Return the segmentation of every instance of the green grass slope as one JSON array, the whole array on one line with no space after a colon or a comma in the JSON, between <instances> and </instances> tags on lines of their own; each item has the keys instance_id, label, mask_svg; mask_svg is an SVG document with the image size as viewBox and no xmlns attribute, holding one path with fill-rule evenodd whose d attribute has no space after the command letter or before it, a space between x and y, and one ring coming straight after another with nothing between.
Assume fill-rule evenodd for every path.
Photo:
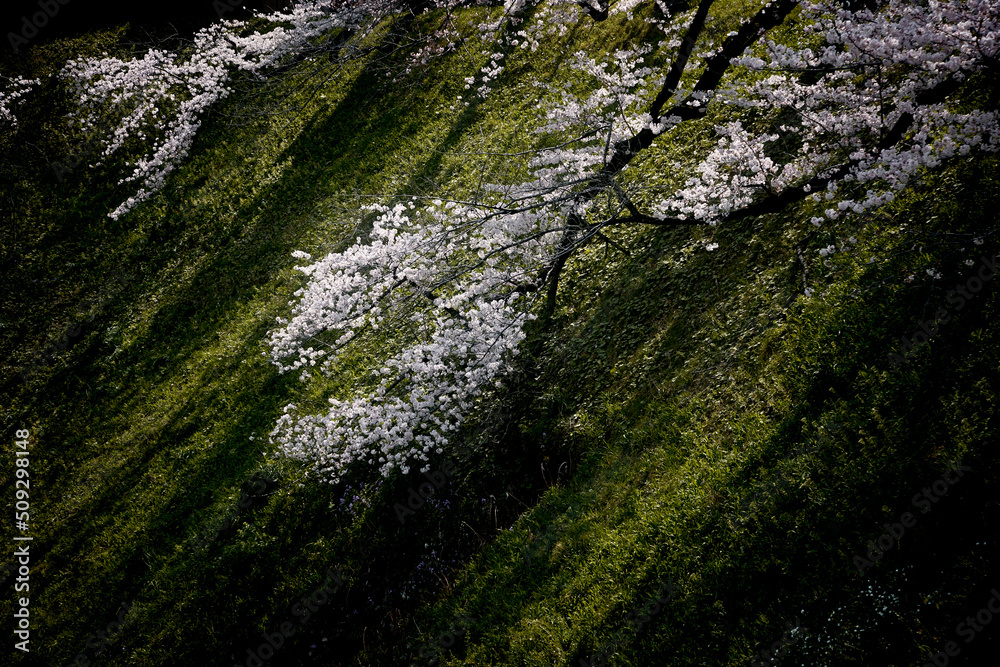
<instances>
[{"instance_id":1,"label":"green grass slope","mask_svg":"<svg viewBox=\"0 0 1000 667\"><path fill-rule=\"evenodd\" d=\"M432 468L454 464L455 472L424 506L400 523L395 508L423 478L416 474L385 479L359 469L338 487L318 483L274 452L266 437L286 403L320 407L325 392L347 391L360 378L364 353L324 385L302 385L269 365L265 340L301 283L290 252L330 252L365 229L364 203L401 196L463 193L485 180L515 177L524 164L483 155L526 149L539 140L526 132L537 106L523 85L533 77L561 84L564 53L638 39L613 19L554 40L537 54L514 54L493 96L466 108L454 101L484 56L474 48L461 49L399 84L384 84L372 62L345 69L315 89L293 84L265 89L253 109L281 102L288 110L231 122L252 100L238 94L212 113L190 157L159 196L116 222L105 217L127 192L110 186L117 171L79 166L59 183L50 164L82 153L86 140L64 127L65 101L48 83L20 134L5 141L0 397L8 455L2 474L5 505L14 510L14 431L31 429L31 653L8 650L14 665L241 665L288 621L297 629L264 664L375 665L746 665L785 636L785 665L918 665L953 640L962 650L949 664L977 665L997 651L996 626L986 625L967 643L955 628L998 588L998 304L993 280L958 308L946 297L999 251L1000 169L993 159L960 159L929 175L890 207L832 229L810 226L811 203L718 229L625 230L575 256L560 283L559 308L548 329L536 330L497 402L467 424L461 455L444 454ZM39 46L15 66L34 75L53 72L70 53L127 49L122 32ZM886 357L941 307L952 319L897 372ZM854 561L909 511L912 525L863 573ZM333 567L345 581L304 619L302 599L320 589ZM635 165L630 180L659 179L665 150ZM997 107L997 82L984 80L982 105ZM121 612L125 629L109 641L99 635ZM717 30L746 9L732 1ZM818 249L842 243L849 249L823 258ZM956 461L971 470L945 476ZM10 619L13 593L1 611Z\"/></svg>"}]
</instances>

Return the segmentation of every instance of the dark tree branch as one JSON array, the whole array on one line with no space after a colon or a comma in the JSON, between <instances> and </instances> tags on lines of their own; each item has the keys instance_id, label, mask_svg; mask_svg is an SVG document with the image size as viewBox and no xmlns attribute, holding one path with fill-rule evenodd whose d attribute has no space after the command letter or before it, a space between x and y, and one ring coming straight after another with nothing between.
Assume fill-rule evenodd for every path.
<instances>
[{"instance_id":1,"label":"dark tree branch","mask_svg":"<svg viewBox=\"0 0 1000 667\"><path fill-rule=\"evenodd\" d=\"M653 119L659 119L663 107L676 91L699 36L704 28L705 22L708 16L708 11L715 0L701 0L700 4L684 37L678 53L657 96L651 105L649 112Z\"/></svg>"},{"instance_id":2,"label":"dark tree branch","mask_svg":"<svg viewBox=\"0 0 1000 667\"><path fill-rule=\"evenodd\" d=\"M717 87L725 73L730 69L732 59L741 54L767 31L781 24L787 16L798 5L798 0L772 0L734 35L727 38L720 49L714 55L707 57L705 69L694 87L694 92L711 92ZM703 0L682 43L682 47L660 92L649 111L654 123L676 115L682 122L703 117L708 109L706 104L692 105L690 100L680 101L664 113L662 108L674 93L690 57L690 51L704 27L704 17L699 24L699 16L703 9L706 13L713 0ZM612 156L600 174L606 176L617 174L630 163L634 156L651 145L657 135L648 126L631 137L620 141L615 144Z\"/></svg>"},{"instance_id":3,"label":"dark tree branch","mask_svg":"<svg viewBox=\"0 0 1000 667\"><path fill-rule=\"evenodd\" d=\"M734 35L727 38L718 52L706 59L706 67L695 87L695 91L713 91L731 65L731 59L742 53L767 31L781 24L799 0L772 0ZM662 109L676 91L697 41L704 29L709 10L715 0L701 0L682 41L681 47L660 90L649 108L654 123L665 117L679 116L682 121L702 117L706 112L706 105L694 106L687 100L677 103L664 114ZM615 143L603 168L588 181L574 199L579 210L607 187L638 153L652 145L657 135L647 126L631 137ZM569 256L580 242L576 230L584 226L581 214L574 212L568 216L567 229L550 264L540 272L539 283L548 282L548 291L542 319L549 320L555 310L559 276ZM626 220L649 224L701 224L697 221L661 220L630 210L632 217L615 220L620 225Z\"/></svg>"},{"instance_id":4,"label":"dark tree branch","mask_svg":"<svg viewBox=\"0 0 1000 667\"><path fill-rule=\"evenodd\" d=\"M598 230L594 232L594 236L604 241L608 245L618 250L627 256L631 258L631 253L627 249Z\"/></svg>"}]
</instances>

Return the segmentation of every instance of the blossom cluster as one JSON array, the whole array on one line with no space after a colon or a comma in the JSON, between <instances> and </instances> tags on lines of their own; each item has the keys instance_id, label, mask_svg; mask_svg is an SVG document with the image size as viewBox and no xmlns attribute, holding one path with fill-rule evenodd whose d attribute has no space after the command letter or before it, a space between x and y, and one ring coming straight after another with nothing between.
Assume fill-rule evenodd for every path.
<instances>
[{"instance_id":1,"label":"blossom cluster","mask_svg":"<svg viewBox=\"0 0 1000 667\"><path fill-rule=\"evenodd\" d=\"M373 389L346 400L331 398L326 414L300 414L296 405L287 405L271 436L286 455L310 462L321 477L335 483L349 465L360 460L376 467L385 475L428 461L431 454L444 451L480 395L498 380L524 336L523 326L531 317L528 290L517 290L527 271L549 253L555 231L544 234L545 222L528 210L498 215L484 207L436 201L423 205L414 202L368 207L378 215L367 240L359 237L351 247L299 268L310 280L298 293L291 319L270 335L272 359L282 372L303 369L302 379L309 379L308 369L329 370L363 332L390 326L395 330L411 329L414 338L373 371ZM299 251L295 256L308 261L312 257ZM526 244L524 236L536 237Z\"/></svg>"},{"instance_id":2,"label":"blossom cluster","mask_svg":"<svg viewBox=\"0 0 1000 667\"><path fill-rule=\"evenodd\" d=\"M198 32L189 51L180 54L160 49L150 49L141 57L133 59L109 57L68 60L60 75L74 91L80 107L74 118L84 131L92 131L101 115L121 114L116 130L103 141L102 159L106 159L122 149L131 140L144 148L144 154L131 165L132 171L121 183L138 183L138 190L109 215L114 218L124 215L163 187L167 177L187 156L207 109L230 94L232 76L238 72L259 76L303 48L316 38L335 29L352 27L382 5L352 5L333 12L322 2L310 1L297 4L287 11L258 16L274 25L269 30L249 31L245 21L221 20Z\"/></svg>"},{"instance_id":3,"label":"blossom cluster","mask_svg":"<svg viewBox=\"0 0 1000 667\"><path fill-rule=\"evenodd\" d=\"M773 134L751 136L739 121L715 128L721 136L716 147L698 167L699 177L690 179L686 187L678 193L675 199L660 206L661 211L667 209L697 218L714 221L748 205L761 193L770 190L780 174L779 166L765 154L765 145L779 137Z\"/></svg>"},{"instance_id":4,"label":"blossom cluster","mask_svg":"<svg viewBox=\"0 0 1000 667\"><path fill-rule=\"evenodd\" d=\"M12 130L17 128L18 120L14 112L23 97L34 87L40 84L40 79L28 79L20 76L8 77L0 77L6 80L6 85L0 92L0 121L8 126Z\"/></svg>"},{"instance_id":5,"label":"blossom cluster","mask_svg":"<svg viewBox=\"0 0 1000 667\"><path fill-rule=\"evenodd\" d=\"M489 43L490 47L483 50L482 54L487 59L476 75L465 79L467 90L472 89L477 97L485 100L506 68L503 63L513 49L530 50L535 53L544 41L566 35L582 18L581 5L573 0L553 0L543 3L536 0L505 0L503 13L497 18L481 22L478 27L481 41ZM529 11L533 13L532 21L526 21L525 16Z\"/></svg>"},{"instance_id":6,"label":"blossom cluster","mask_svg":"<svg viewBox=\"0 0 1000 667\"><path fill-rule=\"evenodd\" d=\"M748 154L733 149L732 127L717 128L724 139L702 165L700 177L692 179L672 203L677 211L716 221L760 193L777 194L789 188L822 186L826 192L812 192L812 200L831 202L822 217L814 217L814 223L835 219L846 212L860 213L888 202L925 169L932 168L953 157L1000 150L1000 119L995 111L957 110L947 96L977 72L993 66L1000 53L1000 6L988 0L932 0L922 3L893 0L880 9L845 9L841 3L824 1L804 4L802 20L808 23L803 40L815 45L795 48L765 39L761 56L748 52L734 61L761 76L760 80L720 91L718 97L726 103L768 110L787 110L790 120L779 127L783 137L795 137L798 148L765 158L767 143L779 138L775 135L750 136L742 130L738 140Z\"/></svg>"}]
</instances>

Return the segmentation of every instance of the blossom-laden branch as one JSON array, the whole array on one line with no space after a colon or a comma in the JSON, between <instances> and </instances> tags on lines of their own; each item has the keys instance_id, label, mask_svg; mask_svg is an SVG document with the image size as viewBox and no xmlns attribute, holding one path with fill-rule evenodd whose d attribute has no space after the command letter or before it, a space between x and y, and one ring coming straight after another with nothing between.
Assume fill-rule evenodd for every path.
<instances>
[{"instance_id":1,"label":"blossom-laden branch","mask_svg":"<svg viewBox=\"0 0 1000 667\"><path fill-rule=\"evenodd\" d=\"M949 158L967 155L974 151L995 152L1000 146L1000 124L995 110L956 111L947 101L969 78L995 68L1000 47L1000 6L987 0L955 0L918 3L893 0L881 9L845 10L839 3L817 2L803 6L809 35L822 37L822 47L794 48L770 41L763 43L764 57L746 54L735 61L752 71L771 74L747 88L720 91L718 98L742 107L790 111L793 119L780 128L785 138L793 137L801 148L779 161L767 156L767 144L779 138L775 135L750 137L740 126L727 127L716 151L703 163L700 175L668 205L668 209L718 221L736 210L737 190L745 200L754 188L769 195L740 214L758 214L807 196L832 202L822 217L812 218L815 225L849 212L858 213L887 203L924 169L936 167ZM837 194L850 188L852 196Z\"/></svg>"},{"instance_id":2,"label":"blossom-laden branch","mask_svg":"<svg viewBox=\"0 0 1000 667\"><path fill-rule=\"evenodd\" d=\"M356 461L377 466L384 475L422 462L447 447L480 396L496 383L517 351L527 321L554 309L559 273L573 252L595 239L609 239L602 230L621 224L712 224L775 211L810 196L831 202L826 219L866 210L887 201L922 171L952 157L997 150L1000 136L994 110L956 110L950 100L974 77L996 69L1000 23L997 6L987 0L891 1L878 9L817 2L804 5L796 18L800 43L789 46L765 39L799 4L793 0L771 0L724 38L718 48L704 47L712 0L702 0L690 11L659 22L666 39L609 54L577 53L568 62L594 84L583 97L539 83L549 101L541 105L538 132L551 135L550 148L534 152L528 164L532 177L524 183L487 186L476 201L397 204L372 208L378 216L369 238L299 269L309 278L294 304L293 313L270 338L273 359L282 371L331 367L363 336L388 325L408 331L409 340L374 373L368 390L346 399L331 399L327 413L303 415L290 404L271 436L288 455L312 462L322 478L335 483ZM681 126L712 117L723 119L714 125L716 143L682 187L659 193L646 190L640 206L625 190L622 173L638 156L655 154ZM603 12L604 4L555 2L538 5L533 20L518 24L526 0L511 0L503 16L516 28L506 45L534 50L546 34L561 34L591 10ZM736 113L752 107L789 119L764 131L746 127ZM499 55L469 84L485 94L503 66ZM607 11L631 16L638 3L629 0L611 5Z\"/></svg>"},{"instance_id":3,"label":"blossom-laden branch","mask_svg":"<svg viewBox=\"0 0 1000 667\"><path fill-rule=\"evenodd\" d=\"M144 153L130 165L133 171L119 182L138 184L137 191L108 215L115 219L127 213L164 187L168 175L187 157L208 108L232 94L235 75L240 74L259 80L285 73L290 65L322 55L324 62L342 63L362 60L371 54L371 47L358 47L387 17L409 15L441 6L450 9L459 4L474 4L478 1L358 0L332 3L327 0L306 0L285 11L256 15L268 28L252 32L248 22L222 19L197 33L190 44L178 51L152 47L136 60L110 57L69 60L60 75L72 88L80 108L73 120L85 130L91 130L99 118L118 113L121 117L115 132L104 140L102 160L112 156L130 143ZM419 39L399 35L398 48L411 50L411 64L425 64L428 59L454 47L447 41L452 34L446 26Z\"/></svg>"},{"instance_id":4,"label":"blossom-laden branch","mask_svg":"<svg viewBox=\"0 0 1000 667\"><path fill-rule=\"evenodd\" d=\"M4 79L4 87L0 91L0 121L8 131L15 131L18 126L18 120L14 112L22 102L22 98L26 95L36 86L40 84L40 79L28 79L20 76L8 77L0 75L0 79Z\"/></svg>"},{"instance_id":5,"label":"blossom-laden branch","mask_svg":"<svg viewBox=\"0 0 1000 667\"><path fill-rule=\"evenodd\" d=\"M188 154L206 111L211 105L231 94L231 76L237 72L260 74L276 66L318 37L336 29L349 29L379 6L352 6L336 12L324 11L324 3L304 1L290 10L260 17L279 24L271 30L247 33L247 23L242 21L221 20L196 33L189 54L181 55L160 49L150 49L141 58L128 60L112 57L70 60L60 74L73 88L81 108L75 120L86 130L91 129L102 114L121 113L122 117L114 134L105 140L102 156L105 160L123 148L129 140L150 145L149 152L134 163L132 172L120 183L139 183L138 191L109 214L112 219L124 215L164 186L167 177Z\"/></svg>"}]
</instances>

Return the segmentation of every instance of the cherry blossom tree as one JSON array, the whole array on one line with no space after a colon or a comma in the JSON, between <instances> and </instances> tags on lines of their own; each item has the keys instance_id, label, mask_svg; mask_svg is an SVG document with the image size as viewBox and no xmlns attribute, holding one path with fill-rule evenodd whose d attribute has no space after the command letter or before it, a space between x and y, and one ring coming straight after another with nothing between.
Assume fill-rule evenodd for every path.
<instances>
[{"instance_id":1,"label":"cherry blossom tree","mask_svg":"<svg viewBox=\"0 0 1000 667\"><path fill-rule=\"evenodd\" d=\"M123 181L139 188L110 215L122 216L156 193L188 153L207 109L230 94L237 77L271 81L316 59L325 67L369 56L376 49L406 56L402 70L385 70L386 77L397 79L466 43L485 49L485 65L465 81L469 96L487 98L505 70L507 55L518 49L532 51L583 22L616 18L652 27L654 36L612 51L570 54L566 66L587 82L586 92L535 81L539 112L535 129L545 148L529 151L525 180L484 185L474 196L391 200L367 207L373 226L345 250L317 259L298 253L307 282L269 339L273 361L282 372L338 372L339 364L389 327L384 358L356 394L330 399L328 411L315 415L289 404L271 436L285 454L310 462L321 478L336 482L353 463L375 466L384 474L426 464L431 454L443 452L476 404L503 376L534 318L546 321L555 308L560 274L573 253L620 225L716 225L776 211L809 198L821 205L810 221L819 227L885 204L927 170L969 154L995 152L1000 144L996 109L976 108L968 92L998 76L1000 6L989 0L892 0L888 2L768 0L739 20L728 9L713 16L714 0L693 3L629 0L510 0L464 35L449 18L463 0L310 0L248 22L222 20L201 31L182 51L152 48L132 61L111 57L71 60L62 72L81 105L75 121L90 129L98 118L118 113L118 128L105 140L102 160L127 149L141 154ZM694 131L709 149L655 172L633 168L667 154L673 138ZM380 25L432 10L442 17L437 29L422 35L410 21L397 22L388 46L367 40Z\"/></svg>"},{"instance_id":2,"label":"cherry blossom tree","mask_svg":"<svg viewBox=\"0 0 1000 667\"><path fill-rule=\"evenodd\" d=\"M878 6L771 0L715 44L707 37L712 0L703 0L691 10L659 20L663 40L608 54L575 54L570 64L594 83L583 98L562 90L547 90L537 130L562 141L533 155L529 181L492 185L472 201L412 201L373 207L377 217L370 235L346 249L300 267L309 282L298 294L292 314L270 338L273 358L282 371L333 368L351 346L382 326L412 321L412 340L374 371L370 388L347 400L331 399L327 413L303 415L289 404L271 436L286 454L313 463L319 476L333 482L355 461L378 466L383 474L427 462L431 453L444 450L480 395L498 381L524 337L525 323L554 309L559 274L569 256L613 225L715 225L779 210L808 196L829 206L811 222L818 225L882 205L923 172L957 156L996 151L1000 143L996 110L966 109L954 101L979 79L997 74L1000 7L985 0L955 0L923 3L894 1ZM707 118L714 120L715 143L680 187L630 193L628 166L663 149L678 128ZM556 2L544 4L543 20L525 25L507 44L536 49L539 40L580 20L602 20L607 13L636 11L637 2L601 7ZM781 119L764 129L746 127L740 117L749 108ZM498 58L468 85L486 94L501 65ZM769 32L793 19L798 44L767 39Z\"/></svg>"}]
</instances>

